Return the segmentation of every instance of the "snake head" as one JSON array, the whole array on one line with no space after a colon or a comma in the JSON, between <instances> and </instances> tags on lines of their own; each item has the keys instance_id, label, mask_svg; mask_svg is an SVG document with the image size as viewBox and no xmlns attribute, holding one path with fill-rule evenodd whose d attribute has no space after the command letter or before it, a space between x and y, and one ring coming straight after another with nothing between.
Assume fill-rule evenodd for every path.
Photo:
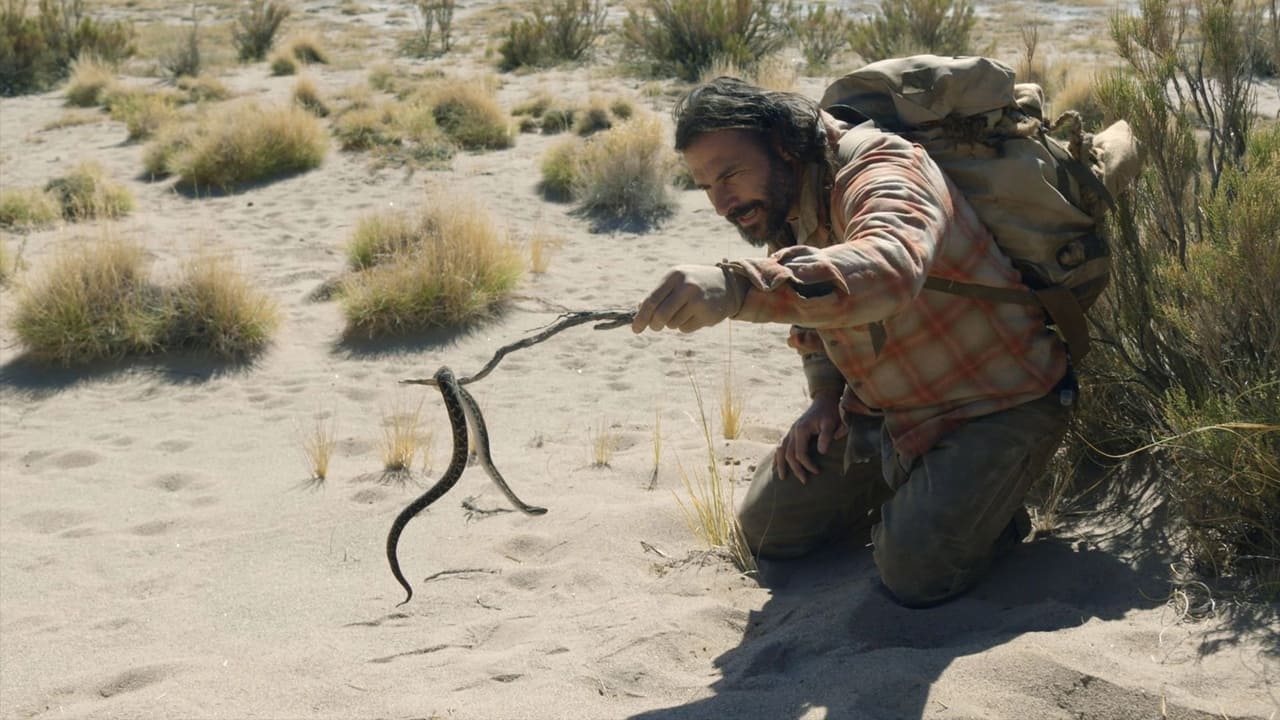
<instances>
[{"instance_id":1,"label":"snake head","mask_svg":"<svg viewBox=\"0 0 1280 720\"><path fill-rule=\"evenodd\" d=\"M440 385L454 381L454 375L451 369L446 366L441 366L435 373L433 377L437 384Z\"/></svg>"}]
</instances>

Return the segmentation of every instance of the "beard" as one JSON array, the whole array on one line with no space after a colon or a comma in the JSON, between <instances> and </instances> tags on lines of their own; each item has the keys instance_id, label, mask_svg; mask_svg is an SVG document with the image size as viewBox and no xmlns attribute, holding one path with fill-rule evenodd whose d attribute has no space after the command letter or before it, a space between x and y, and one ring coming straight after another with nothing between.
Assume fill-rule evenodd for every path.
<instances>
[{"instance_id":1,"label":"beard","mask_svg":"<svg viewBox=\"0 0 1280 720\"><path fill-rule=\"evenodd\" d=\"M782 158L771 152L769 160L770 166L766 189L767 197L763 200L757 200L734 209L726 218L737 228L741 237L754 247L767 247L772 251L794 244L794 237L788 219L792 206L800 193L791 168ZM755 210L761 211L762 219L750 227L740 225L741 218Z\"/></svg>"}]
</instances>

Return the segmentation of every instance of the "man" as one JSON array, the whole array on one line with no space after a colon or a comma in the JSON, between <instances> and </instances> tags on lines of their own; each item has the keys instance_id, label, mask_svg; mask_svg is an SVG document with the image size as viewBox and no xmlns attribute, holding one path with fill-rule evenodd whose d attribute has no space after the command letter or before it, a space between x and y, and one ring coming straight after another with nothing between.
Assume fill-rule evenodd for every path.
<instances>
[{"instance_id":1,"label":"man","mask_svg":"<svg viewBox=\"0 0 1280 720\"><path fill-rule=\"evenodd\" d=\"M771 455L760 463L738 517L751 550L766 558L795 558L840 535L870 533L881 581L899 602L915 608L939 603L972 587L999 551L1020 541L1027 531L1023 498L1060 443L1071 412L1059 393L1070 383L1065 345L1048 329L1039 308L991 303L922 289L927 276L1000 287L1020 287L1019 276L967 202L920 147L866 124L850 128L802 96L756 88L729 77L695 88L675 108L676 142L698 186L747 241L770 250L768 257L675 267L639 306L632 331L674 329L689 333L728 319L792 324L789 344L800 352L812 402ZM835 150L845 133L857 133L855 150L841 166Z\"/></svg>"}]
</instances>

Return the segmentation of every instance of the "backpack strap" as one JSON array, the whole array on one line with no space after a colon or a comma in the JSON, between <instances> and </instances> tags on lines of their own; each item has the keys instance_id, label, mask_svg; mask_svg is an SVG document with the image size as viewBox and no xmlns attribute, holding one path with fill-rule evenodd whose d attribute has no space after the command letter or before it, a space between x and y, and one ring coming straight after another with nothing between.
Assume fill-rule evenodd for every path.
<instances>
[{"instance_id":1,"label":"backpack strap","mask_svg":"<svg viewBox=\"0 0 1280 720\"><path fill-rule=\"evenodd\" d=\"M1040 307L1047 313L1052 323L1058 327L1073 359L1078 362L1087 354L1090 348L1090 339L1083 309L1070 289L1064 286L1054 285L1039 289L1000 288L970 283L965 283L928 276L924 284L925 289L993 303L1015 304Z\"/></svg>"}]
</instances>

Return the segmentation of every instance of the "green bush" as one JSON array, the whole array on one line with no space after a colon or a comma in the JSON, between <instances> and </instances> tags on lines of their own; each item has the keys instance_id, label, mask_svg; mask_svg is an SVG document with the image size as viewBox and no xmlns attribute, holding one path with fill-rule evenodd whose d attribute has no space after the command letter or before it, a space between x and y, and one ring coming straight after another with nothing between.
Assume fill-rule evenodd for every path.
<instances>
[{"instance_id":1,"label":"green bush","mask_svg":"<svg viewBox=\"0 0 1280 720\"><path fill-rule=\"evenodd\" d=\"M1280 209L1280 127L1255 128L1250 113L1248 43L1241 42L1242 10L1219 3L1203 2L1194 14L1176 13L1168 0L1146 0L1137 15L1114 18L1111 32L1127 68L1102 80L1097 94L1109 117L1126 117L1147 153L1147 168L1130 193L1121 195L1113 226L1113 283L1091 314L1100 343L1083 368L1091 401L1082 405L1073 453L1153 454L1163 469L1154 486L1178 534L1185 565L1220 591L1243 591L1266 600L1280 598L1280 317L1272 309L1280 306ZM1188 104L1176 87L1218 88Z\"/></svg>"},{"instance_id":2,"label":"green bush","mask_svg":"<svg viewBox=\"0 0 1280 720\"><path fill-rule=\"evenodd\" d=\"M854 24L842 9L824 4L808 5L802 10L789 3L785 13L788 30L798 43L808 65L812 69L819 70L827 68L832 57L847 46Z\"/></svg>"},{"instance_id":3,"label":"green bush","mask_svg":"<svg viewBox=\"0 0 1280 720\"><path fill-rule=\"evenodd\" d=\"M232 36L240 61L245 62L262 60L274 44L277 32L285 19L292 13L287 3L276 0L248 0L246 5L237 16L232 31Z\"/></svg>"},{"instance_id":4,"label":"green bush","mask_svg":"<svg viewBox=\"0 0 1280 720\"><path fill-rule=\"evenodd\" d=\"M133 27L125 21L102 21L86 15L83 0L39 0L34 13L29 13L28 0L3 0L0 10L0 96L10 96L45 90L56 84L68 75L73 61L82 56L92 56L110 65L115 65L135 52Z\"/></svg>"},{"instance_id":5,"label":"green bush","mask_svg":"<svg viewBox=\"0 0 1280 720\"><path fill-rule=\"evenodd\" d=\"M783 11L771 0L644 0L640 8L629 9L623 28L625 45L643 58L655 73L673 75L687 81L695 81L718 59L748 70L761 59L780 49L786 40L785 25L780 16Z\"/></svg>"},{"instance_id":6,"label":"green bush","mask_svg":"<svg viewBox=\"0 0 1280 720\"><path fill-rule=\"evenodd\" d=\"M199 28L199 18L193 13L191 26L182 39L175 43L167 49L161 59L161 63L167 74L172 78L199 77L202 67L202 59L200 47Z\"/></svg>"},{"instance_id":7,"label":"green bush","mask_svg":"<svg viewBox=\"0 0 1280 720\"><path fill-rule=\"evenodd\" d=\"M583 59L589 54L596 41L604 33L607 10L604 0L553 0L548 4L536 6L528 17L511 22L499 48L501 69L508 71L521 67L536 67Z\"/></svg>"},{"instance_id":8,"label":"green bush","mask_svg":"<svg viewBox=\"0 0 1280 720\"><path fill-rule=\"evenodd\" d=\"M970 37L976 22L973 5L967 0L881 0L878 12L867 20L855 22L850 33L850 47L869 63L888 58L921 53L930 53L940 55L970 55Z\"/></svg>"}]
</instances>

